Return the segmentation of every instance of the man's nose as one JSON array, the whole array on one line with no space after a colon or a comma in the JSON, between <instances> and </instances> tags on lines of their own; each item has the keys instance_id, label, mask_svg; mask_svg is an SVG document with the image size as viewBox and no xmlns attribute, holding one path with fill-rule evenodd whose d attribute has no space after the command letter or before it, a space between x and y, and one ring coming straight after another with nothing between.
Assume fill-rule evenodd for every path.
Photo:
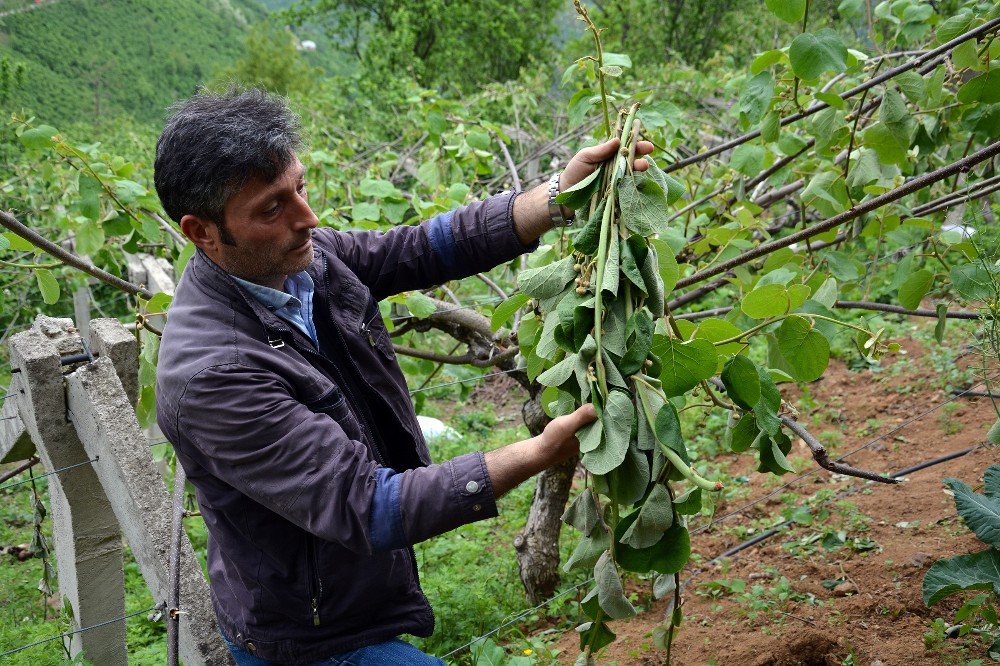
<instances>
[{"instance_id":1,"label":"man's nose","mask_svg":"<svg viewBox=\"0 0 1000 666\"><path fill-rule=\"evenodd\" d=\"M297 229L306 228L311 229L318 226L318 218L305 199L299 198L296 204L295 215L293 216L294 222L294 227Z\"/></svg>"}]
</instances>

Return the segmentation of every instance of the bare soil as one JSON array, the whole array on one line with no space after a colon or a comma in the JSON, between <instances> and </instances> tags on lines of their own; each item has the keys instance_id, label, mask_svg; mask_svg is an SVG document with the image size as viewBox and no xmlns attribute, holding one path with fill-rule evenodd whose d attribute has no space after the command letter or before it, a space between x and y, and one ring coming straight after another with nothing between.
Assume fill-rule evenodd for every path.
<instances>
[{"instance_id":1,"label":"bare soil","mask_svg":"<svg viewBox=\"0 0 1000 666\"><path fill-rule=\"evenodd\" d=\"M921 586L924 573L936 559L983 549L983 544L957 519L952 498L943 491L942 478L955 476L974 486L988 466L1000 461L997 448L981 448L972 453L911 474L900 485L872 485L848 498L858 509L837 511L810 526L797 525L721 564L698 571L693 561L680 577L692 576L683 592L684 621L675 638L671 663L764 666L806 665L905 666L955 664L978 657L989 663L982 645L968 639L952 639L926 650L923 638L934 618L952 619L961 602L953 597L928 610L922 601ZM981 444L996 415L987 398L961 398L918 419L911 420L950 398L921 345L909 340L903 344L908 353L884 360L882 373L854 372L835 361L823 379L809 386L809 394L823 417L819 425L804 408L799 417L816 435L839 432L840 440L830 454L843 455L898 427L896 431L847 459L856 466L882 472L897 471ZM779 523L782 509L797 504L820 489L844 490L862 483L820 470L785 491L800 494L793 502L782 502L781 493L693 537L693 551L702 563L749 538L733 527ZM611 623L619 638L598 656L601 664L666 664L665 652L653 646L652 630L663 622L668 600L651 601L648 582L631 585L648 609L630 620ZM750 493L717 506L716 517L732 511L793 478L790 474L778 480L757 473L750 455L728 456L730 478L747 474ZM830 527L846 530L848 539L870 540L867 551L846 546L827 551L816 542L812 555L788 547L802 538ZM748 595L728 594L714 599L703 585L711 580L745 580ZM579 652L579 638L572 632L559 639L560 663L572 664ZM805 470L813 467L803 443L798 442L791 455ZM781 387L788 404L797 405L802 394L795 386ZM790 593L780 596L780 578L786 578ZM708 521L698 515L689 522L692 529ZM824 586L822 581L842 581L836 591ZM976 357L966 356L959 364L977 364Z\"/></svg>"}]
</instances>

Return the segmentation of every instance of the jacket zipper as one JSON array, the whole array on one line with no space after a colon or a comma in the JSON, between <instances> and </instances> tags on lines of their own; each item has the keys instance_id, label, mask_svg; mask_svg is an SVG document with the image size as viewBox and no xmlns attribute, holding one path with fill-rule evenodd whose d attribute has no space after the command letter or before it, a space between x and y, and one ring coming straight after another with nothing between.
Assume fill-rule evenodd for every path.
<instances>
[{"instance_id":1,"label":"jacket zipper","mask_svg":"<svg viewBox=\"0 0 1000 666\"><path fill-rule=\"evenodd\" d=\"M356 413L360 415L362 425L372 441L373 449L377 460L381 466L387 467L385 450L376 429L371 426L374 421L373 417L365 402L357 400L350 385L345 383L345 388L349 398L353 399L353 404L357 407ZM351 355L339 326L334 321L333 325L344 357L349 360L350 366L354 371L355 376L365 381L361 372Z\"/></svg>"},{"instance_id":2,"label":"jacket zipper","mask_svg":"<svg viewBox=\"0 0 1000 666\"><path fill-rule=\"evenodd\" d=\"M360 332L366 335L371 347L375 348L376 343L373 335L371 329L371 325L380 314L376 313L369 321L361 324L360 327Z\"/></svg>"},{"instance_id":3,"label":"jacket zipper","mask_svg":"<svg viewBox=\"0 0 1000 666\"><path fill-rule=\"evenodd\" d=\"M322 584L318 569L318 565L316 560L315 543L315 536L310 533L308 535L308 554L312 577L312 591L311 604L314 626L320 626L321 622L319 614L319 603L322 597Z\"/></svg>"},{"instance_id":4,"label":"jacket zipper","mask_svg":"<svg viewBox=\"0 0 1000 666\"><path fill-rule=\"evenodd\" d=\"M377 433L377 429L373 428L374 419L366 403L357 399L349 383L344 382L338 364L331 361L330 363L335 369L343 384L346 393L359 418L362 427L370 439L375 457L380 466L387 467L387 456L382 442ZM337 337L343 357L348 360L355 376L362 382L371 388L361 372L350 352L340 326L337 322L336 317L331 316L330 321ZM370 331L370 325L379 314L378 313L361 326L361 331L367 333L370 344L374 347L375 343ZM324 273L324 282L327 294L329 294L329 277ZM333 299L328 297L328 306L332 316Z\"/></svg>"}]
</instances>

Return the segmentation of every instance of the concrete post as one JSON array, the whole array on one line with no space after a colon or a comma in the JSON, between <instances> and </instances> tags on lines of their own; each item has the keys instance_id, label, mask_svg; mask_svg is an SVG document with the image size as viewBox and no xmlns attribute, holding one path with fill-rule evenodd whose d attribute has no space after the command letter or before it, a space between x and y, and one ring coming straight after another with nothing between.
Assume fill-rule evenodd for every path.
<instances>
[{"instance_id":1,"label":"concrete post","mask_svg":"<svg viewBox=\"0 0 1000 666\"><path fill-rule=\"evenodd\" d=\"M130 281L137 284L143 284L153 293L163 293L173 296L175 289L174 270L172 264L166 259L143 253L133 255L126 254L127 269ZM146 430L148 438L152 441L163 439L163 434L156 423L152 423ZM161 330L165 324L167 318L162 315L153 315L148 318L148 322L154 327ZM140 333L144 345L150 333L143 329Z\"/></svg>"},{"instance_id":2,"label":"concrete post","mask_svg":"<svg viewBox=\"0 0 1000 666\"><path fill-rule=\"evenodd\" d=\"M59 593L72 607L74 628L93 625L125 615L123 556L121 534L110 503L91 464L82 465L48 477ZM67 421L67 408L60 356L82 352L82 344L69 319L55 319L40 315L32 329L14 335L9 342L12 368L20 369L18 393L14 396L23 423L48 471L86 462L89 458L72 425ZM117 622L64 639L73 657L82 652L88 661L98 664L127 664L126 629L124 622Z\"/></svg>"},{"instance_id":3,"label":"concrete post","mask_svg":"<svg viewBox=\"0 0 1000 666\"><path fill-rule=\"evenodd\" d=\"M138 398L138 343L134 334L130 333L116 318L101 318L92 320L89 325L90 333L89 343L92 353L98 356L110 359L118 376L130 404L134 406Z\"/></svg>"},{"instance_id":4,"label":"concrete post","mask_svg":"<svg viewBox=\"0 0 1000 666\"><path fill-rule=\"evenodd\" d=\"M141 263L145 270L146 278L146 285L149 290L155 293L163 292L172 296L174 294L175 284L173 267L169 262L162 258L158 258L151 255L140 254L139 256Z\"/></svg>"},{"instance_id":5,"label":"concrete post","mask_svg":"<svg viewBox=\"0 0 1000 666\"><path fill-rule=\"evenodd\" d=\"M128 280L134 284L143 285L147 285L147 277L146 270L141 261L139 255L127 253L123 253L125 258Z\"/></svg>"},{"instance_id":6,"label":"concrete post","mask_svg":"<svg viewBox=\"0 0 1000 666\"><path fill-rule=\"evenodd\" d=\"M112 360L103 356L67 376L67 402L71 419L90 457L101 457L93 466L105 489L114 500L113 507L145 580L155 599L168 599L168 563L171 538L171 501L162 478L155 468L146 440L115 371ZM186 666L201 664L231 664L231 657L219 633L206 582L189 540L184 534L181 548L180 606L184 613L179 621L180 637L179 654Z\"/></svg>"},{"instance_id":7,"label":"concrete post","mask_svg":"<svg viewBox=\"0 0 1000 666\"><path fill-rule=\"evenodd\" d=\"M20 378L18 374L14 374L8 387L7 396L0 411L0 464L4 464L26 460L35 453L35 447L20 418L18 411L16 396L22 392L20 386Z\"/></svg>"}]
</instances>

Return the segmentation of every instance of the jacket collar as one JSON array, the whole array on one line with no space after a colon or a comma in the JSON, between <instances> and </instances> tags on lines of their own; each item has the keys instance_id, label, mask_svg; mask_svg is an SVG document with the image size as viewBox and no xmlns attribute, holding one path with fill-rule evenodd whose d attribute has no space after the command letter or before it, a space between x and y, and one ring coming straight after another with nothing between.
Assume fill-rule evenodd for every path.
<instances>
[{"instance_id":1,"label":"jacket collar","mask_svg":"<svg viewBox=\"0 0 1000 666\"><path fill-rule=\"evenodd\" d=\"M196 284L214 293L217 300L231 303L235 308L242 304L258 318L267 331L281 333L294 333L289 325L260 302L230 274L221 268L198 248L184 271L190 274L190 279ZM327 257L324 251L314 246L314 260L306 270L318 290L323 283L321 277L325 272L326 261ZM269 332L268 339L273 345L275 340Z\"/></svg>"}]
</instances>

